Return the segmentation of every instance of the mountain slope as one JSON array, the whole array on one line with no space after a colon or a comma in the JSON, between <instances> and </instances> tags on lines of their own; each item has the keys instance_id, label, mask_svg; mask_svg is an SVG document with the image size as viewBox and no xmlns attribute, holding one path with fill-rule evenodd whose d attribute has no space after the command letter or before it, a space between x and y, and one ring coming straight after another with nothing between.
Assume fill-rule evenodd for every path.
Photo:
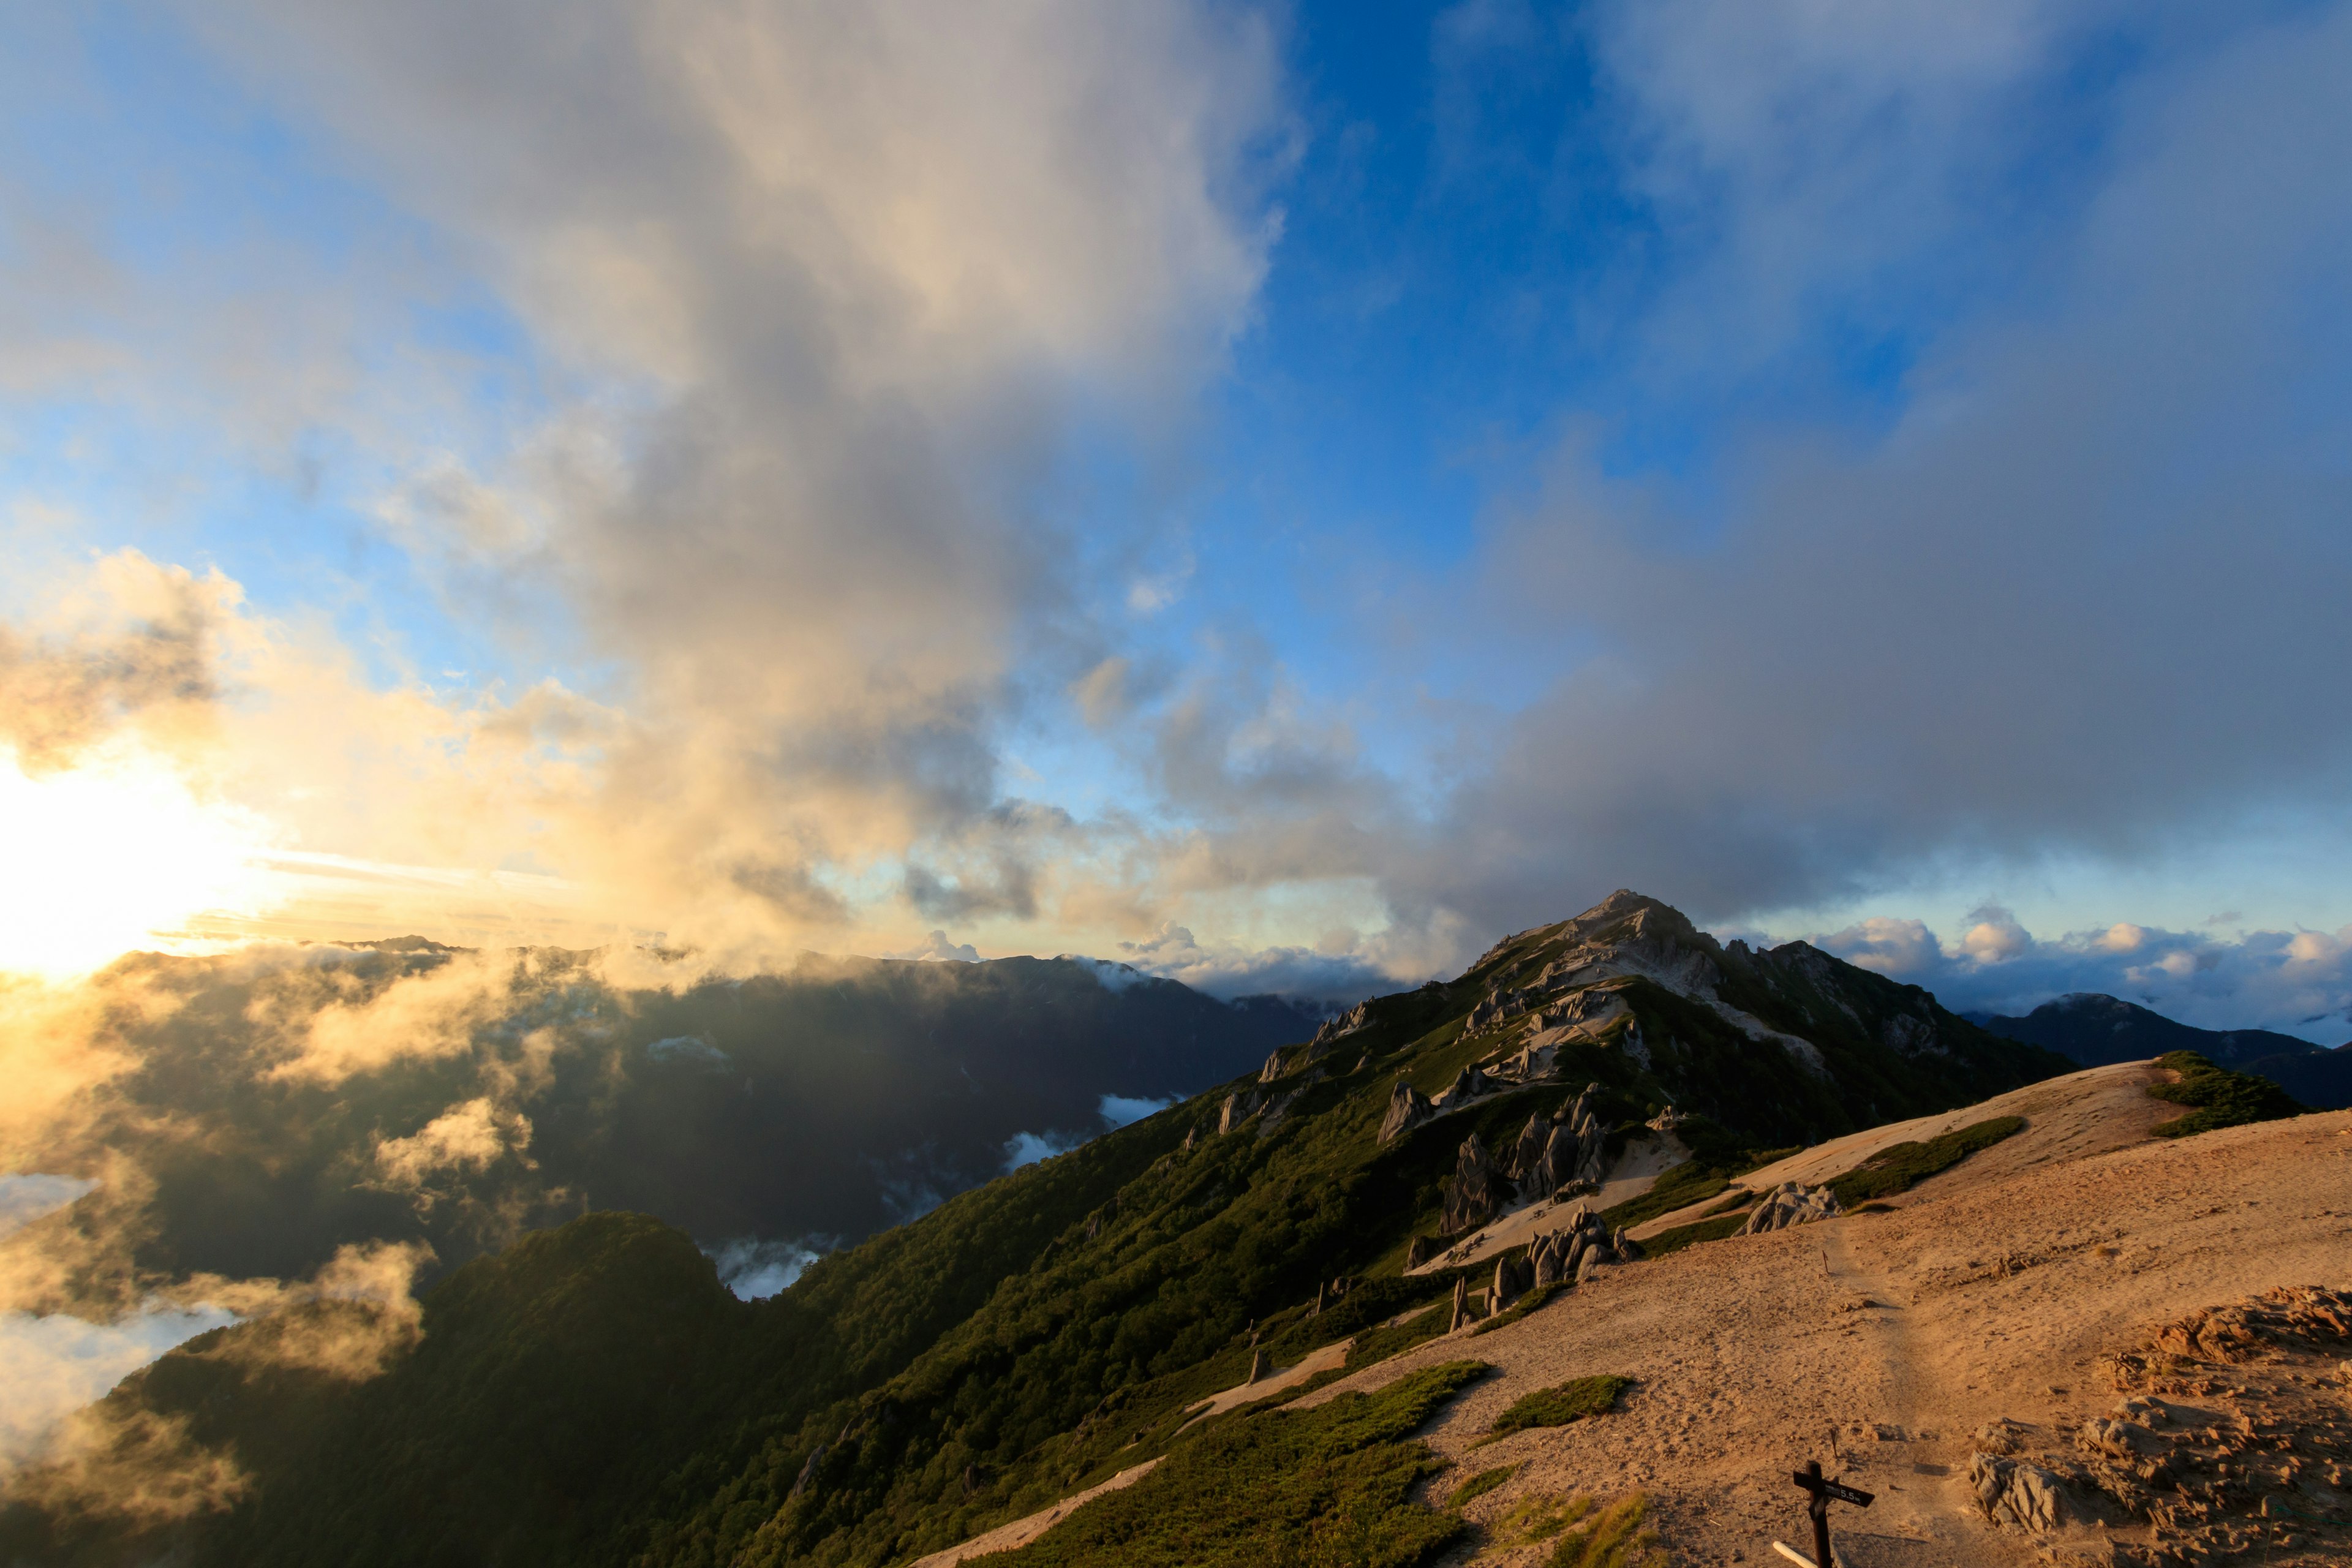
<instances>
[{"instance_id":1,"label":"mountain slope","mask_svg":"<svg viewBox=\"0 0 2352 1568\"><path fill-rule=\"evenodd\" d=\"M677 1366L677 1406L696 1413L682 1449L638 1434L596 1528L462 1526L429 1560L687 1564L899 1563L1026 1513L1171 1446L1195 1402L1244 1381L1259 1350L1284 1364L1452 1292L1460 1269L1403 1273L1409 1248L1460 1205L1464 1145L1503 1151L1578 1106L1602 1158L1676 1106L1680 1138L1728 1167L1889 1118L1936 1111L2050 1075L2063 1060L1979 1031L1927 997L1797 943L1764 953L1717 943L1664 904L1622 892L1580 918L1507 939L1456 981L1370 1001L1242 1079L945 1204L916 1222L822 1261L776 1300L730 1311L704 1282L717 1373ZM586 1285L560 1266L580 1241L625 1222L597 1215L554 1234L559 1241L462 1268L426 1298L422 1351L380 1378L319 1391L316 1440L282 1460L253 1445L251 1488L234 1510L144 1532L131 1546L150 1552L175 1544L196 1563L292 1563L337 1530L349 1563L403 1562L403 1521L446 1483L531 1496L551 1464L497 1394L567 1354L542 1301L623 1292L659 1250L613 1252L604 1282ZM112 1400L118 1415L195 1419L177 1384L185 1352L130 1382ZM277 1421L268 1393L213 1387L203 1413L219 1444ZM100 1531L37 1561L126 1561L123 1538ZM486 1316L465 1308L495 1274L505 1307ZM433 1366L461 1367L481 1399L457 1399Z\"/></svg>"},{"instance_id":2,"label":"mountain slope","mask_svg":"<svg viewBox=\"0 0 2352 1568\"><path fill-rule=\"evenodd\" d=\"M2326 1110L2352 1106L2352 1047L2324 1048L2294 1036L2265 1030L2210 1031L2184 1025L2141 1006L2103 994L2076 993L2044 1003L2022 1017L1974 1013L1969 1016L1991 1033L2051 1049L2084 1067L2152 1058L2175 1051L2192 1051L2226 1067L2270 1078L2305 1105Z\"/></svg>"}]
</instances>

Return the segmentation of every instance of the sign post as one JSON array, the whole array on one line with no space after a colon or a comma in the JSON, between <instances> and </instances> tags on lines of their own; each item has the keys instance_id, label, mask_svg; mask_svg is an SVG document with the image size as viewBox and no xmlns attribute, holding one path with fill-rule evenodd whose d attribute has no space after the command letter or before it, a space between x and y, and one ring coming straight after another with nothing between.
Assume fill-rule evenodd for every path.
<instances>
[{"instance_id":1,"label":"sign post","mask_svg":"<svg viewBox=\"0 0 2352 1568\"><path fill-rule=\"evenodd\" d=\"M1794 1484L1811 1494L1808 1510L1812 1526L1815 1568L1833 1568L1829 1541L1828 1507L1831 1500L1845 1501L1866 1509L1874 1500L1874 1495L1824 1479L1819 1461L1808 1461L1804 1470L1793 1474Z\"/></svg>"}]
</instances>

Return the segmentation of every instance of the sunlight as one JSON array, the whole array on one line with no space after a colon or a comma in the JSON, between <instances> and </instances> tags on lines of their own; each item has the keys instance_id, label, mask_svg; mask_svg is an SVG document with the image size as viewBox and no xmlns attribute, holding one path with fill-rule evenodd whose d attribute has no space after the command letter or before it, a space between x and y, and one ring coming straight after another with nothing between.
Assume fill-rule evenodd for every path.
<instances>
[{"instance_id":1,"label":"sunlight","mask_svg":"<svg viewBox=\"0 0 2352 1568\"><path fill-rule=\"evenodd\" d=\"M178 770L142 749L110 747L68 771L28 776L11 750L0 750L0 971L32 972L58 979L90 972L126 952L184 931L188 921L205 914L257 912L267 900L265 876L254 858L268 847L269 836L263 819L237 806L198 799Z\"/></svg>"}]
</instances>

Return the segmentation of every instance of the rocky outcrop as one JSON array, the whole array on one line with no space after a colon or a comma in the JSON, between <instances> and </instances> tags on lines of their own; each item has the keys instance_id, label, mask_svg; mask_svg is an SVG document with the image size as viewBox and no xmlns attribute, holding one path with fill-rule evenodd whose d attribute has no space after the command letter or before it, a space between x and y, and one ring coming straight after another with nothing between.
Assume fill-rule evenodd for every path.
<instances>
[{"instance_id":1,"label":"rocky outcrop","mask_svg":"<svg viewBox=\"0 0 2352 1568\"><path fill-rule=\"evenodd\" d=\"M1313 1068L1299 1081L1270 1100L1259 1123L1258 1137L1268 1136L1283 1124L1299 1100L1312 1089L1323 1081L1325 1075L1320 1068Z\"/></svg>"},{"instance_id":2,"label":"rocky outcrop","mask_svg":"<svg viewBox=\"0 0 2352 1568\"><path fill-rule=\"evenodd\" d=\"M1408 1083L1400 1079L1392 1089L1390 1103L1378 1135L1378 1142L1384 1144L1433 1117L1435 1111L1432 1102Z\"/></svg>"},{"instance_id":3,"label":"rocky outcrop","mask_svg":"<svg viewBox=\"0 0 2352 1568\"><path fill-rule=\"evenodd\" d=\"M1448 1332L1456 1331L1470 1321L1467 1295L1468 1281L1465 1277L1456 1279L1452 1300L1452 1310Z\"/></svg>"},{"instance_id":4,"label":"rocky outcrop","mask_svg":"<svg viewBox=\"0 0 2352 1568\"><path fill-rule=\"evenodd\" d=\"M2056 1530L2075 1517L2061 1478L2052 1471L2024 1460L2005 1458L1983 1451L1973 1456L1967 1472L1979 1509L1988 1521L2042 1534Z\"/></svg>"},{"instance_id":5,"label":"rocky outcrop","mask_svg":"<svg viewBox=\"0 0 2352 1568\"><path fill-rule=\"evenodd\" d=\"M1348 1012L1327 1021L1319 1028L1309 1044L1326 1047L1367 1026L1371 1021L1372 1001L1368 999Z\"/></svg>"},{"instance_id":6,"label":"rocky outcrop","mask_svg":"<svg viewBox=\"0 0 2352 1568\"><path fill-rule=\"evenodd\" d=\"M1228 1095L1221 1109L1217 1131L1221 1135L1232 1132L1260 1110L1265 1098L1254 1090L1240 1090Z\"/></svg>"},{"instance_id":7,"label":"rocky outcrop","mask_svg":"<svg viewBox=\"0 0 2352 1568\"><path fill-rule=\"evenodd\" d=\"M1269 1084L1311 1065L1330 1054L1336 1047L1319 1037L1307 1045L1280 1047L1270 1054L1262 1068L1258 1081L1262 1084Z\"/></svg>"},{"instance_id":8,"label":"rocky outcrop","mask_svg":"<svg viewBox=\"0 0 2352 1568\"><path fill-rule=\"evenodd\" d=\"M1472 1065L1461 1068L1453 1083L1435 1097L1434 1103L1452 1109L1477 1097L1492 1091L1496 1085L1479 1066Z\"/></svg>"},{"instance_id":9,"label":"rocky outcrop","mask_svg":"<svg viewBox=\"0 0 2352 1568\"><path fill-rule=\"evenodd\" d=\"M1533 1287L1589 1279L1600 1267L1632 1261L1637 1253L1621 1229L1612 1232L1589 1206L1579 1203L1569 1213L1560 1227L1538 1235L1530 1244L1528 1256Z\"/></svg>"},{"instance_id":10,"label":"rocky outcrop","mask_svg":"<svg viewBox=\"0 0 2352 1568\"><path fill-rule=\"evenodd\" d=\"M1753 1209L1739 1235L1755 1235L1837 1216L1844 1213L1835 1194L1826 1186L1809 1189L1792 1181L1767 1193Z\"/></svg>"},{"instance_id":11,"label":"rocky outcrop","mask_svg":"<svg viewBox=\"0 0 2352 1568\"><path fill-rule=\"evenodd\" d=\"M2104 1561L2177 1564L2259 1561L2275 1550L2284 1563L2352 1562L2352 1410L2342 1393L2352 1341L2352 1291L2287 1286L2231 1304L2194 1312L2158 1329L2130 1349L2100 1356L2097 1363L2122 1398L2108 1414L2041 1426L2003 1418L1978 1431L1968 1472L1982 1516L1994 1527L2032 1534L2047 1559L2063 1561L2085 1532L2061 1533L2072 1523L2105 1526L2095 1541L2145 1523L2152 1540Z\"/></svg>"},{"instance_id":12,"label":"rocky outcrop","mask_svg":"<svg viewBox=\"0 0 2352 1568\"><path fill-rule=\"evenodd\" d=\"M1446 1235L1457 1235L1485 1225L1512 1195L1513 1187L1474 1132L1459 1148L1455 1171L1442 1187L1441 1231Z\"/></svg>"},{"instance_id":13,"label":"rocky outcrop","mask_svg":"<svg viewBox=\"0 0 2352 1568\"><path fill-rule=\"evenodd\" d=\"M1547 1199L1576 1183L1599 1181L1606 1158L1606 1131L1594 1112L1593 1102L1600 1085L1591 1084L1572 1105L1563 1109L1548 1121L1533 1115L1514 1145L1511 1170L1521 1202Z\"/></svg>"}]
</instances>

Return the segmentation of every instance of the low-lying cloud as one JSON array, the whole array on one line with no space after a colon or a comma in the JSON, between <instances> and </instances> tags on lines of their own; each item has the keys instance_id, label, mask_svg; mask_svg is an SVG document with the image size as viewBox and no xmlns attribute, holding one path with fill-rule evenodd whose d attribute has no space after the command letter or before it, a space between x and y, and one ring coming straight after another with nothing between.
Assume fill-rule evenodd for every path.
<instances>
[{"instance_id":1,"label":"low-lying cloud","mask_svg":"<svg viewBox=\"0 0 2352 1568\"><path fill-rule=\"evenodd\" d=\"M2331 1047L2352 1041L2352 926L2335 931L2255 931L2231 940L2120 922L2102 930L2037 939L2003 909L1990 905L1970 915L1969 923L1948 942L1920 921L1876 918L1812 939L1818 945L1864 967L1930 989L1949 1008L2017 1016L2058 995L2077 992L2105 993L2136 1002L2184 1023L2218 1030L2261 1027L2294 1035Z\"/></svg>"}]
</instances>

